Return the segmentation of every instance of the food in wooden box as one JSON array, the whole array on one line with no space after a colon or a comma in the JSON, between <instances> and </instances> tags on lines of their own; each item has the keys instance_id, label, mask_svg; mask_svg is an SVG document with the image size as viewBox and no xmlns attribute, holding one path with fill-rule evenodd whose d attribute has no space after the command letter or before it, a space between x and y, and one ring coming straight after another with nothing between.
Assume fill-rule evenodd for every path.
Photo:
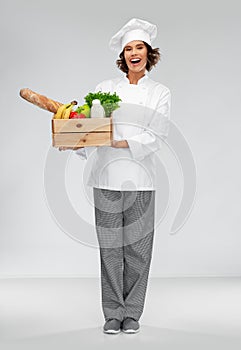
<instances>
[{"instance_id":1,"label":"food in wooden box","mask_svg":"<svg viewBox=\"0 0 241 350\"><path fill-rule=\"evenodd\" d=\"M119 107L118 102L122 100L115 93L113 94L100 92L96 93L89 93L85 98L85 104L79 107L78 106L74 112L72 107L78 103L75 101L65 104L53 100L43 95L37 93L27 88L20 89L20 96L29 102L41 108L54 113L52 120L52 143L53 147L58 147L75 148L89 146L110 146L112 141L112 121L111 112ZM109 117L99 118L90 118L90 107L92 100L97 97L101 99L105 107L106 113ZM74 115L77 110L78 116Z\"/></svg>"}]
</instances>

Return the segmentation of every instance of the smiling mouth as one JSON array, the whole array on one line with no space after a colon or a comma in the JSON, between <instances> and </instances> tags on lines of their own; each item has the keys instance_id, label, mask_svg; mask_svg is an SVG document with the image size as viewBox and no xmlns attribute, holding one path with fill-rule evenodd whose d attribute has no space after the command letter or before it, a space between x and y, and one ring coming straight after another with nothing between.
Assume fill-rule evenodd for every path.
<instances>
[{"instance_id":1,"label":"smiling mouth","mask_svg":"<svg viewBox=\"0 0 241 350\"><path fill-rule=\"evenodd\" d=\"M136 64L140 62L142 60L138 59L132 59L130 60L132 64Z\"/></svg>"}]
</instances>

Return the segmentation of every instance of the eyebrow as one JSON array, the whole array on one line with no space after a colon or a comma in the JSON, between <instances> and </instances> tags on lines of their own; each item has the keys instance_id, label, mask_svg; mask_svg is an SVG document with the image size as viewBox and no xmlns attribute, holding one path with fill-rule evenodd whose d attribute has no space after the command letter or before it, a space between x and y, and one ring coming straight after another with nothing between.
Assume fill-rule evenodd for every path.
<instances>
[{"instance_id":1,"label":"eyebrow","mask_svg":"<svg viewBox=\"0 0 241 350\"><path fill-rule=\"evenodd\" d=\"M144 43L140 43L133 46L131 46L129 45L125 46L125 48L129 48L141 46L144 46Z\"/></svg>"}]
</instances>

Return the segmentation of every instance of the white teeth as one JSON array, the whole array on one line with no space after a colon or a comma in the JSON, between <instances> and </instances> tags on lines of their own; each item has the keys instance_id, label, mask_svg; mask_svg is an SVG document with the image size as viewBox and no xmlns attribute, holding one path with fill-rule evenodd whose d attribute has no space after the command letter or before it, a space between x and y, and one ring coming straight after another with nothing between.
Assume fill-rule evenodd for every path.
<instances>
[{"instance_id":1,"label":"white teeth","mask_svg":"<svg viewBox=\"0 0 241 350\"><path fill-rule=\"evenodd\" d=\"M139 59L132 59L131 62L134 63L139 62L141 60Z\"/></svg>"}]
</instances>

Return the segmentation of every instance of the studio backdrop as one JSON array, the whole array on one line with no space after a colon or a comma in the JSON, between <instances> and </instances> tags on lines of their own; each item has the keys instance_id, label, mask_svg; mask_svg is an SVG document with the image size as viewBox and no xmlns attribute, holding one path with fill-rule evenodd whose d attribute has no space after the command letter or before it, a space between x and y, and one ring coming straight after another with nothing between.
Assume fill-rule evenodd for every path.
<instances>
[{"instance_id":1,"label":"studio backdrop","mask_svg":"<svg viewBox=\"0 0 241 350\"><path fill-rule=\"evenodd\" d=\"M1 207L0 247L0 277L64 276L99 277L99 255L94 224L93 190L86 184L92 161L83 160L71 151L60 152L52 146L51 125L52 114L24 101L19 95L20 89L26 87L63 103L75 100L80 104L84 103L84 98L100 81L123 75L116 65L117 56L108 47L109 38L132 17L142 18L158 25L158 34L153 45L161 51L161 61L149 74L151 78L167 86L172 92L170 135L158 154L158 184L156 200L156 225L151 277L194 276L235 276L241 273L240 207L241 175L240 150L241 146L240 97L241 84L240 67L241 56L240 39L241 21L238 1L152 1L140 6L139 1L124 1L118 8L109 1L96 2L94 8L92 2L44 0L40 1L14 0L0 4L1 52Z\"/></svg>"}]
</instances>

